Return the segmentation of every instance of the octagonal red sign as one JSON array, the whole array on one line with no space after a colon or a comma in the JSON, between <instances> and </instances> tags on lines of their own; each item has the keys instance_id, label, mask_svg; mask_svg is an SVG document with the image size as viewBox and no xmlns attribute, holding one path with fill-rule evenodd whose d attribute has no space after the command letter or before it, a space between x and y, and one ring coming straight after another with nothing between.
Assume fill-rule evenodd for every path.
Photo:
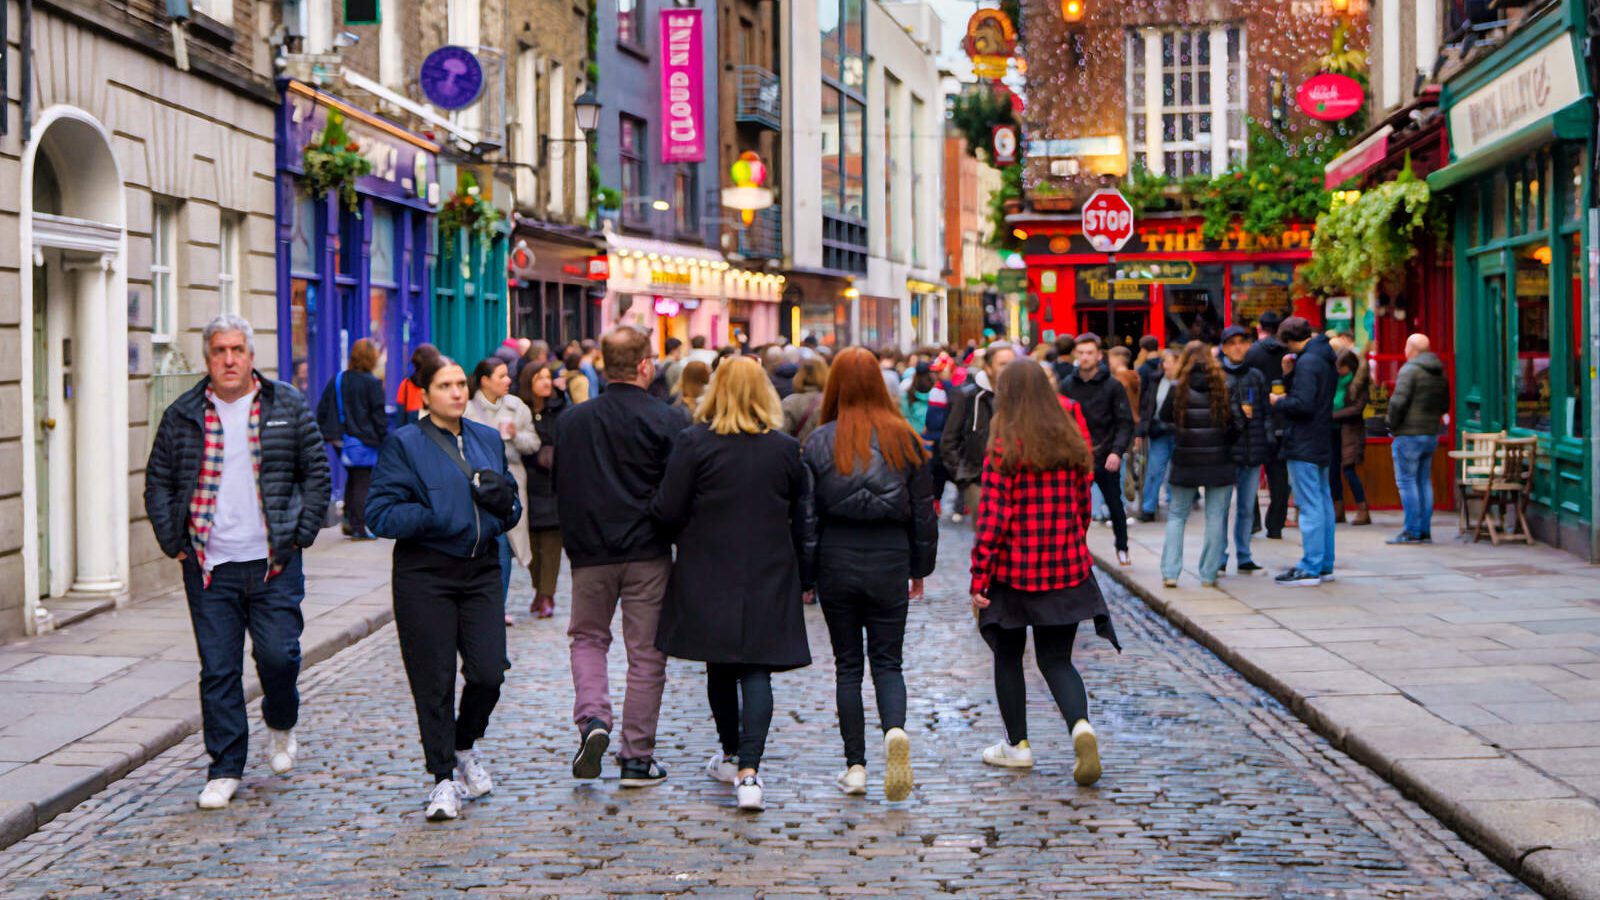
<instances>
[{"instance_id":1,"label":"octagonal red sign","mask_svg":"<svg viewBox=\"0 0 1600 900\"><path fill-rule=\"evenodd\" d=\"M1130 204L1120 192L1114 189L1102 189L1094 193L1085 203L1082 209L1082 223L1083 235L1098 252L1117 253L1132 238L1134 231L1134 215Z\"/></svg>"}]
</instances>

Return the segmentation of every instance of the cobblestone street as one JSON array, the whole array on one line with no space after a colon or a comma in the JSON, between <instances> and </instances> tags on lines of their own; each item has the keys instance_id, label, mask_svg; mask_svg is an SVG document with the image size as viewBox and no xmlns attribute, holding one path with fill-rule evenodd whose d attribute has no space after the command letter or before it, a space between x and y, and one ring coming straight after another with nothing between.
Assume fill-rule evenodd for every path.
<instances>
[{"instance_id":1,"label":"cobblestone street","mask_svg":"<svg viewBox=\"0 0 1600 900\"><path fill-rule=\"evenodd\" d=\"M1040 765L1022 773L985 768L977 754L1003 734L993 699L988 651L974 630L964 594L967 529L946 524L939 571L912 615L906 648L917 791L903 804L882 802L880 748L872 749L874 784L867 800L843 797L832 785L843 759L834 721L830 653L820 612L807 609L815 666L774 678L778 711L765 767L769 807L759 815L738 814L730 791L698 770L715 745L699 665L673 663L657 757L671 772L669 783L649 791L621 791L613 765L599 784L574 783L567 770L574 743L563 617L540 624L520 618L511 635L514 668L484 743L497 788L452 824L430 825L421 818L426 786L412 705L391 625L304 675L301 762L289 779L271 778L258 754L231 809L203 814L192 805L205 771L199 737L192 737L0 855L6 896L433 896L470 888L494 895L893 895L1044 896L1071 891L1102 895L1513 897L1528 894L1518 882L1126 593L1105 581L1126 651L1122 656L1084 629L1078 653L1102 747L1106 776L1092 789L1073 785L1069 736L1037 673L1030 669L1030 734ZM526 575L518 575L513 594L526 596Z\"/></svg>"}]
</instances>

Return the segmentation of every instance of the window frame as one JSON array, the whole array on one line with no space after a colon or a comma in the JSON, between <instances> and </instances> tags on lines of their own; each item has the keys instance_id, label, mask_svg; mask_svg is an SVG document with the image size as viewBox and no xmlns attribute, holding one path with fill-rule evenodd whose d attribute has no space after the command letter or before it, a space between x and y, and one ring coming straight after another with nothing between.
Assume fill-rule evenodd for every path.
<instances>
[{"instance_id":1,"label":"window frame","mask_svg":"<svg viewBox=\"0 0 1600 900\"><path fill-rule=\"evenodd\" d=\"M244 215L224 210L220 217L218 239L218 281L220 312L242 316L242 301L243 295L241 281L243 262L239 233L244 225Z\"/></svg>"},{"instance_id":2,"label":"window frame","mask_svg":"<svg viewBox=\"0 0 1600 900\"><path fill-rule=\"evenodd\" d=\"M1134 28L1127 30L1125 94L1126 101L1125 150L1128 169L1140 166L1151 172L1176 177L1220 174L1244 162L1247 153L1248 87L1248 45L1246 24L1235 21L1219 21L1188 26L1168 25ZM1175 135L1181 136L1184 122L1193 121L1191 137L1166 140L1164 126L1168 116L1175 117ZM1190 171L1180 163L1188 152L1207 164ZM1187 63L1181 62L1180 49L1186 40L1195 53ZM1182 76L1191 75L1189 102L1183 104ZM1209 85L1207 103L1197 102L1202 76ZM1167 76L1173 79L1173 98L1169 104L1164 91ZM1164 54L1164 41L1173 40L1172 60L1169 64ZM1210 131L1200 131L1200 117L1210 116ZM1168 155L1175 155L1180 172L1168 166ZM1206 60L1199 61L1203 46Z\"/></svg>"},{"instance_id":3,"label":"window frame","mask_svg":"<svg viewBox=\"0 0 1600 900\"><path fill-rule=\"evenodd\" d=\"M618 154L620 163L619 190L622 195L620 217L623 227L644 227L648 225L647 217L636 201L648 197L649 171L649 145L648 122L643 118L622 112L618 116ZM635 196L629 193L627 175L631 168L636 174L634 192ZM624 135L632 135L632 141L624 142Z\"/></svg>"},{"instance_id":4,"label":"window frame","mask_svg":"<svg viewBox=\"0 0 1600 900\"><path fill-rule=\"evenodd\" d=\"M617 0L617 18L616 41L618 46L639 55L648 54L647 44L643 26L648 19L648 0ZM623 25L625 20L630 24L626 34Z\"/></svg>"},{"instance_id":5,"label":"window frame","mask_svg":"<svg viewBox=\"0 0 1600 900\"><path fill-rule=\"evenodd\" d=\"M178 201L158 196L152 204L150 283L152 295L151 316L152 344L167 345L175 341L177 326L178 262L177 257Z\"/></svg>"}]
</instances>

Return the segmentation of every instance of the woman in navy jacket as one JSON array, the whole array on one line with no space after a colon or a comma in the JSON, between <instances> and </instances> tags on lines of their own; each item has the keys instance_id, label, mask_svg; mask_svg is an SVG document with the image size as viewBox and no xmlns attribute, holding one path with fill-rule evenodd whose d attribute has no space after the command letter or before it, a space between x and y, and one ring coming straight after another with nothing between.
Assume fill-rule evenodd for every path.
<instances>
[{"instance_id":1,"label":"woman in navy jacket","mask_svg":"<svg viewBox=\"0 0 1600 900\"><path fill-rule=\"evenodd\" d=\"M416 424L392 432L382 446L367 504L368 522L377 535L395 539L392 575L395 620L402 656L416 705L427 770L436 779L425 810L430 822L456 818L463 800L490 792L493 783L473 749L499 697L507 657L497 538L517 522L522 512L498 432L462 417L469 399L466 375L460 365L443 357L426 363L417 374L428 412ZM459 654L464 682L458 715L455 700L455 671Z\"/></svg>"}]
</instances>

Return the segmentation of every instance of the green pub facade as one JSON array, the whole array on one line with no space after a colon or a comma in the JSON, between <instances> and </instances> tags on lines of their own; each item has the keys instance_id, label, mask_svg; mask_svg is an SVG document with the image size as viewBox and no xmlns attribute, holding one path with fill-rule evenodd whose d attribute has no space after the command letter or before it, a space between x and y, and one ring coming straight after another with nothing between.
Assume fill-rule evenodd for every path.
<instances>
[{"instance_id":1,"label":"green pub facade","mask_svg":"<svg viewBox=\"0 0 1600 900\"><path fill-rule=\"evenodd\" d=\"M1600 557L1594 524L1595 364L1590 264L1594 103L1581 49L1584 13L1582 0L1563 0L1528 19L1506 42L1446 81L1442 100L1450 130L1452 163L1427 177L1431 188L1452 198L1456 288L1456 429L1478 432L1503 431L1538 438L1538 466L1528 519L1539 539L1591 559Z\"/></svg>"}]
</instances>

